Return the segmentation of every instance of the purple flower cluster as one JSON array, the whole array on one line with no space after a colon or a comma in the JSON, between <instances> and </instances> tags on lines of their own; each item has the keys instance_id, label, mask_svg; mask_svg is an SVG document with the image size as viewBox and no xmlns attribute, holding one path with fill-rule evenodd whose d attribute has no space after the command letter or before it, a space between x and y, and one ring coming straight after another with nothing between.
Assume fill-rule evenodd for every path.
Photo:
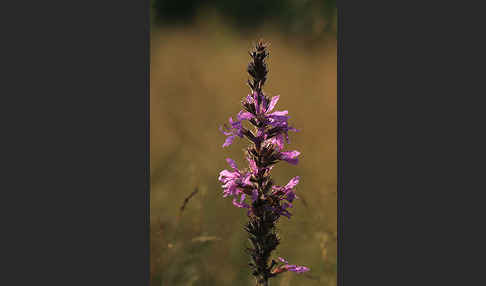
<instances>
[{"instance_id":1,"label":"purple flower cluster","mask_svg":"<svg viewBox=\"0 0 486 286\"><path fill-rule=\"evenodd\" d=\"M251 198L251 202L254 203L260 195L263 195L263 199L268 196L281 201L285 199L287 201L277 207L272 206L272 209L282 215L290 218L290 214L286 209L292 206L292 201L296 197L293 189L299 181L299 177L293 178L285 187L273 186L273 192L265 194L260 194L256 183L258 176L268 173L278 160L282 160L295 165L298 163L298 157L301 153L297 150L289 151L282 151L284 147L284 142L289 143L288 131L299 131L288 125L288 110L271 112L274 108L280 96L275 96L270 100L260 92L254 92L253 95L248 95L242 103L245 110L239 111L236 122L230 116L229 120L230 126L225 125L219 128L227 137L222 147L226 147L232 144L236 136L241 137L246 136L254 145L254 149L249 149L249 154L247 157L249 164L249 172L244 172L240 171L233 160L229 158L226 159L233 171L225 170L220 172L219 180L223 185L223 197L233 196L233 205L238 207L250 209L250 205L245 202L247 195ZM262 162L257 162L259 158L258 150L264 150L273 154L270 160L272 164L269 166L263 166ZM255 130L251 131L245 128L242 123L246 120L255 126Z\"/></svg>"},{"instance_id":2,"label":"purple flower cluster","mask_svg":"<svg viewBox=\"0 0 486 286\"><path fill-rule=\"evenodd\" d=\"M243 109L238 113L235 120L230 116L228 125L224 124L219 130L227 137L222 147L230 146L236 137L246 137L251 143L245 152L249 167L243 170L238 169L235 162L231 158L226 159L232 170L221 170L219 177L223 190L223 197L232 197L233 203L236 207L248 209L249 222L245 229L249 234L253 248L247 249L253 260L249 265L254 269L253 273L259 283L266 285L269 278L286 271L301 273L310 270L303 266L290 265L282 258L278 259L285 264L273 269L277 264L274 259L269 267L268 262L270 254L276 248L280 241L276 233L275 224L282 215L290 219L291 214L288 210L296 199L295 188L300 180L299 176L294 177L284 186L275 186L269 173L277 162L284 161L294 165L298 164L299 150L284 151L284 144L289 142L289 131L299 131L288 124L289 117L287 110L281 111L273 111L280 97L276 95L270 99L262 92L262 87L266 79L267 70L265 60L268 55L267 46L260 41L249 55L253 58L248 67L248 72L254 80L248 82L252 92L241 101ZM247 129L244 125L253 126L253 130Z\"/></svg>"},{"instance_id":3,"label":"purple flower cluster","mask_svg":"<svg viewBox=\"0 0 486 286\"><path fill-rule=\"evenodd\" d=\"M254 144L272 144L277 146L281 151L284 146L284 140L289 143L288 131L299 131L288 125L288 110L281 111L277 111L270 113L274 108L280 96L275 96L269 101L267 97L262 93L254 92L243 100L243 105L248 111L242 110L238 113L236 122L230 116L229 121L229 126L225 124L224 126L220 127L220 131L224 133L224 135L228 136L223 145L224 148L232 144L236 136L242 138L245 134ZM250 135L248 130L241 125L244 120L248 121L257 126L256 131L256 135L252 133ZM287 154L290 152L284 152L284 156L298 156L298 150L296 154Z\"/></svg>"}]
</instances>

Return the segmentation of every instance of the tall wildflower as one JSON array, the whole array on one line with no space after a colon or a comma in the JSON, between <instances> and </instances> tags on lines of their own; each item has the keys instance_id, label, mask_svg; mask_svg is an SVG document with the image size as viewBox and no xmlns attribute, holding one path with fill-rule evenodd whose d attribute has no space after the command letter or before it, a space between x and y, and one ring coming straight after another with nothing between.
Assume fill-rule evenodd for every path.
<instances>
[{"instance_id":1,"label":"tall wildflower","mask_svg":"<svg viewBox=\"0 0 486 286\"><path fill-rule=\"evenodd\" d=\"M237 114L235 119L229 117L229 124L221 127L221 132L227 136L223 148L231 145L236 137L247 138L250 143L245 153L249 165L247 169L239 169L234 161L230 157L226 159L232 170L220 171L219 180L222 184L223 196L232 198L232 203L237 207L247 209L248 222L245 227L251 246L246 249L251 257L250 267L258 285L268 285L268 279L287 271L292 271L298 273L306 272L310 269L303 266L291 265L283 258L271 259L271 254L279 244L280 240L275 227L280 216L291 217L289 210L297 197L295 193L295 186L299 183L300 177L294 177L284 186L275 186L270 173L276 163L283 161L296 165L298 161L299 151L284 151L284 144L289 142L288 131L299 131L288 124L288 111L273 111L280 96L267 97L262 90L268 72L267 65L265 61L268 56L268 45L260 41L250 53L251 60L248 66L247 70L252 79L247 80L252 93L241 101L243 109ZM248 121L253 127L252 131L243 126L243 121Z\"/></svg>"}]
</instances>

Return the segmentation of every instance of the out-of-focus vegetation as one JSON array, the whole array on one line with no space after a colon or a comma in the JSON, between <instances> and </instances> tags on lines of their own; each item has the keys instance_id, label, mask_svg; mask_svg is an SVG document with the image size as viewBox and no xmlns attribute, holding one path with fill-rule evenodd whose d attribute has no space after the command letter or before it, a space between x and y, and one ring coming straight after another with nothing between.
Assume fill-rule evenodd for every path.
<instances>
[{"instance_id":1,"label":"out-of-focus vegetation","mask_svg":"<svg viewBox=\"0 0 486 286\"><path fill-rule=\"evenodd\" d=\"M251 0L239 1L217 0L212 1L190 0L152 0L153 16L153 23L160 25L192 25L201 11L212 11L224 17L225 22L241 32L246 32L270 23L285 33L290 35L297 34L311 35L320 37L325 34L336 33L337 13L335 0Z\"/></svg>"},{"instance_id":2,"label":"out-of-focus vegetation","mask_svg":"<svg viewBox=\"0 0 486 286\"><path fill-rule=\"evenodd\" d=\"M150 219L151 229L151 285L175 286L180 285L206 285L210 286L229 285L255 285L248 266L249 259L244 250L247 241L243 226L247 219L246 212L233 206L230 199L221 197L222 190L217 179L220 171L228 168L225 158L232 157L241 168L246 166L242 150L247 143L239 139L229 148L220 148L226 138L217 128L240 110L240 100L248 94L246 67L249 60L248 51L259 37L270 42L269 75L264 90L269 96L282 95L276 109L289 111L291 124L302 131L290 134L288 149L301 151L300 162L296 167L282 162L274 168L273 176L277 184L285 185L292 176L301 175L301 181L297 188L299 198L294 205L292 220L282 217L278 225L282 241L275 255L287 258L290 263L308 266L312 271L301 275L286 273L270 281L270 285L336 285L337 187L337 128L337 53L335 36L326 33L318 38L311 34L291 33L281 26L266 21L253 28L238 28L237 20L230 21L216 10L197 8L185 25L160 23L152 26L151 45L150 111L151 177ZM198 191L187 203L181 214L180 207L197 186ZM244 1L246 6L253 1Z\"/></svg>"}]
</instances>

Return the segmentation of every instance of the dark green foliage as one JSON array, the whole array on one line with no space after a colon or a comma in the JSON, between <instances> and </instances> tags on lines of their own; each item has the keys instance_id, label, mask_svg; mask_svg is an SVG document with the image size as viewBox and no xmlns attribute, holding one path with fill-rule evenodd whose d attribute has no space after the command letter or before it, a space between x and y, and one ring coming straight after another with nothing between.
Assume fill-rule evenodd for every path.
<instances>
[{"instance_id":1,"label":"dark green foliage","mask_svg":"<svg viewBox=\"0 0 486 286\"><path fill-rule=\"evenodd\" d=\"M152 7L155 13L155 21L159 23L169 24L170 23L186 23L191 21L196 15L198 9L202 6L202 2L198 0L152 0Z\"/></svg>"},{"instance_id":2,"label":"dark green foliage","mask_svg":"<svg viewBox=\"0 0 486 286\"><path fill-rule=\"evenodd\" d=\"M190 0L152 0L152 5L155 17L154 22L165 25L170 24L190 24L197 15L200 10L208 8L215 10L221 15L225 17L228 22L236 28L245 31L259 27L264 24L274 23L284 31L290 33L304 34L314 32L314 26L320 19L325 21L324 33L332 30L332 26L336 12L336 5L335 0L310 0L306 1L286 0L252 0L238 1L218 0L212 1Z\"/></svg>"}]
</instances>

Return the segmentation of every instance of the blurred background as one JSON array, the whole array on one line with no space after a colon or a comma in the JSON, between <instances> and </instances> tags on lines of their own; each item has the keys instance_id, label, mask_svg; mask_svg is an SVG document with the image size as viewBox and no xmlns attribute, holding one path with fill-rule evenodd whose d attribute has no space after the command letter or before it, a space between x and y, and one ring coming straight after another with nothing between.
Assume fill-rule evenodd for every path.
<instances>
[{"instance_id":1,"label":"blurred background","mask_svg":"<svg viewBox=\"0 0 486 286\"><path fill-rule=\"evenodd\" d=\"M247 220L246 212L233 206L229 198L221 198L222 190L217 179L220 171L228 168L225 158L233 158L241 168L247 167L242 152L247 142L237 140L228 148L221 148L225 138L217 128L240 110L240 100L248 94L246 67L249 61L248 51L259 38L270 42L269 73L264 89L268 96L281 95L276 110L289 110L290 124L302 131L290 134L288 149L302 151L299 166L279 162L273 170L273 177L278 185L284 185L294 176L302 176L296 191L300 198L294 205L292 219L281 218L278 226L282 240L274 255L287 258L290 263L308 266L312 270L305 274L286 273L270 280L270 285L336 285L337 188L337 65L336 16L335 1L292 0L238 1L152 0L150 101L151 187L150 207L151 247L151 285L175 286L180 285L255 285L247 265L249 258L244 251L247 241L243 226ZM182 211L180 206L193 193Z\"/></svg>"}]
</instances>

